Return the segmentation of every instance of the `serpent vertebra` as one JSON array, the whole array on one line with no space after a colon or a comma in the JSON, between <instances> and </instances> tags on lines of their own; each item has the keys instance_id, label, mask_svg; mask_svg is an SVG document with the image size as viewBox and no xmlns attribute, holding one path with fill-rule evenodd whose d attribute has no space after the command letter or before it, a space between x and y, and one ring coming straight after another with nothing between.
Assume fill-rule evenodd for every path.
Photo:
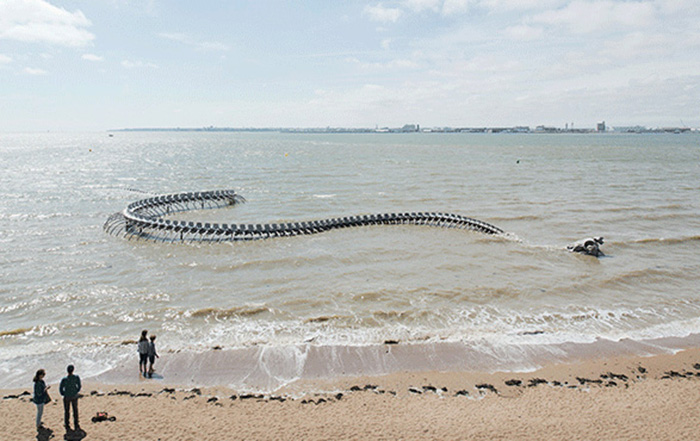
<instances>
[{"instance_id":1,"label":"serpent vertebra","mask_svg":"<svg viewBox=\"0 0 700 441\"><path fill-rule=\"evenodd\" d=\"M244 198L231 190L219 190L191 193L170 194L140 200L129 204L123 211L115 213L108 218L103 227L106 232L113 235L157 241L183 242L188 241L228 241L251 240L319 233L332 229L371 225L388 225L403 224L426 225L442 227L468 229L492 235L504 234L503 230L491 224L456 214L442 213L391 213L344 217L305 222L273 224L213 224L162 219L162 217L173 213L191 210L222 207L245 202Z\"/></svg>"}]
</instances>

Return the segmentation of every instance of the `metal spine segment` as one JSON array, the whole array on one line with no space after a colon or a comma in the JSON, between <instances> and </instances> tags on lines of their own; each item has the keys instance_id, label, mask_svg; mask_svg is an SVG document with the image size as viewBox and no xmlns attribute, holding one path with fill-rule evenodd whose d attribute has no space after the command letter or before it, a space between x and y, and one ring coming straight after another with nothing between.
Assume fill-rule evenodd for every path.
<instances>
[{"instance_id":1,"label":"metal spine segment","mask_svg":"<svg viewBox=\"0 0 700 441\"><path fill-rule=\"evenodd\" d=\"M397 225L406 224L453 228L467 229L491 235L505 234L503 230L491 224L475 219L455 214L427 212L395 213L384 213L291 223L255 224L214 224L173 220L162 218L175 213L204 209L214 209L246 202L244 198L232 190L214 190L216 191L190 192L162 195L139 200L129 204L123 211L110 215L102 228L109 234L129 239L171 242L213 242L251 240L321 233L332 229L376 225Z\"/></svg>"}]
</instances>

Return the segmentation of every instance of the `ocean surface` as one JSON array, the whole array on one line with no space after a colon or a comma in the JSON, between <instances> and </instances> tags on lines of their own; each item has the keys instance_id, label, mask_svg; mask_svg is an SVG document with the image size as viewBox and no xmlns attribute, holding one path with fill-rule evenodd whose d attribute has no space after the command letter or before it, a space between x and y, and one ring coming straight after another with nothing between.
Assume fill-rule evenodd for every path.
<instances>
[{"instance_id":1,"label":"ocean surface","mask_svg":"<svg viewBox=\"0 0 700 441\"><path fill-rule=\"evenodd\" d=\"M387 339L400 342L392 348L459 347L470 358L451 362L484 369L536 367L544 354L570 353L600 342L647 342L636 351L643 352L665 340L667 350L700 330L700 134L557 134L334 134L115 132L112 138L106 133L0 134L0 374L2 387L26 387L38 367L49 369L49 382L60 377L67 362L75 363L82 378L137 380L135 341L143 328L158 336L159 366L168 367L168 358L199 359L217 346L241 357L257 357L252 363L279 381L264 383L271 387L304 375L309 352L335 347L316 359L320 372L346 373L336 351L383 347ZM209 190L234 189L249 202L229 208L180 213L174 219L230 223L279 223L378 213L431 211L461 214L488 222L510 233L507 237L493 237L469 231L421 226L375 226L338 230L315 235L235 243L174 244L127 240L105 234L102 227L109 215L150 194ZM604 257L599 259L565 252L565 245L588 236L605 236ZM222 366L219 382L239 387L257 387L243 372L227 374ZM372 356L356 372L384 372L389 365L373 366ZM434 351L419 367L443 368Z\"/></svg>"}]
</instances>

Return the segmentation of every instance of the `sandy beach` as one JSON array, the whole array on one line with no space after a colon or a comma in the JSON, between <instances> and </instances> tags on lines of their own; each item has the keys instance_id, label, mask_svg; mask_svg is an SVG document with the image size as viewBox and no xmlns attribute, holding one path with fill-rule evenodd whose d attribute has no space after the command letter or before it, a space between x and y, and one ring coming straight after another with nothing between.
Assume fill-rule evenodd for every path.
<instances>
[{"instance_id":1,"label":"sandy beach","mask_svg":"<svg viewBox=\"0 0 700 441\"><path fill-rule=\"evenodd\" d=\"M85 439L106 440L139 439L143 440L332 439L538 439L683 440L700 438L700 393L700 349L689 349L678 353L648 357L610 357L572 364L561 364L526 373L432 372L406 372L376 377L349 377L332 380L308 380L293 383L271 394L250 394L224 388L203 388L181 387L154 380L141 380L133 384L111 385L86 382L80 402L81 424ZM64 437L62 404L55 401L46 407L43 421L49 430L37 435L34 425L35 409L27 389L3 390L0 405L0 424L3 440L60 439ZM90 418L100 411L107 411L116 421L92 422Z\"/></svg>"}]
</instances>

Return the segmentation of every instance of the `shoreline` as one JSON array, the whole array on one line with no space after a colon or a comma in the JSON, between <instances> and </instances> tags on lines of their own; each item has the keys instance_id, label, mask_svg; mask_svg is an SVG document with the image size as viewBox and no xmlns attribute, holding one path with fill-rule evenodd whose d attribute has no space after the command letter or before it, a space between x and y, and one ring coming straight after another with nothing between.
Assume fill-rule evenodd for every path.
<instances>
[{"instance_id":1,"label":"shoreline","mask_svg":"<svg viewBox=\"0 0 700 441\"><path fill-rule=\"evenodd\" d=\"M601 357L636 356L644 357L671 353L690 348L700 348L700 334L692 334L685 337L669 337L644 340L623 339L618 341L601 339L588 343L542 343L539 335L526 336L532 343L524 344L522 340L510 345L493 345L483 342L447 342L405 343L390 341L380 344L360 346L328 345L253 346L239 349L214 348L202 352L186 351L163 353L156 363L156 380L164 385L186 387L224 387L254 393L272 393L290 384L308 381L340 381L344 378L368 376L383 376L403 372L426 372L437 371L460 372L531 372L550 365L583 362ZM88 381L107 384L140 384L141 380L136 374L136 356L120 358L115 366L89 377L83 372ZM62 372L63 368L56 366L57 372Z\"/></svg>"},{"instance_id":2,"label":"shoreline","mask_svg":"<svg viewBox=\"0 0 700 441\"><path fill-rule=\"evenodd\" d=\"M688 348L700 348L700 334L642 340L622 339L617 341L600 338L589 343L563 343L547 342L547 336L541 334L515 335L509 344L493 344L482 340L457 342L444 341L416 343L387 340L382 344L360 345L321 345L307 344L272 346L256 345L240 348L223 348L219 346L200 350L160 350L161 357L156 362L156 375L151 381L171 387L224 387L252 393L271 393L290 384L313 380L331 381L363 376L382 376L402 372L446 371L451 372L530 372L549 365L581 362L602 357L631 356L644 357L663 354L671 354ZM58 382L68 364L74 364L84 381L113 385L141 384L144 380L139 377L135 342L84 352L71 350L44 354L34 357L29 370L42 368L47 371L47 383ZM4 389L25 386L27 373L16 367L2 372ZM17 360L11 360L9 365L16 364ZM21 366L29 366L23 360Z\"/></svg>"},{"instance_id":3,"label":"shoreline","mask_svg":"<svg viewBox=\"0 0 700 441\"><path fill-rule=\"evenodd\" d=\"M224 387L167 387L158 381L143 381L138 384L109 384L84 381L83 396L80 401L81 425L90 438L104 440L128 439L143 427L150 427L139 439L351 439L697 439L700 435L700 395L696 392L700 379L700 346L676 353L651 356L604 356L573 363L553 364L531 372L430 371L393 373L388 375L299 380L269 394L248 393ZM0 391L0 427L14 427L4 439L19 440L37 436L33 424L35 408L22 393L26 388ZM62 435L62 406L55 401L45 408L44 421L57 437ZM89 419L98 411L108 411L117 421L93 423Z\"/></svg>"}]
</instances>

